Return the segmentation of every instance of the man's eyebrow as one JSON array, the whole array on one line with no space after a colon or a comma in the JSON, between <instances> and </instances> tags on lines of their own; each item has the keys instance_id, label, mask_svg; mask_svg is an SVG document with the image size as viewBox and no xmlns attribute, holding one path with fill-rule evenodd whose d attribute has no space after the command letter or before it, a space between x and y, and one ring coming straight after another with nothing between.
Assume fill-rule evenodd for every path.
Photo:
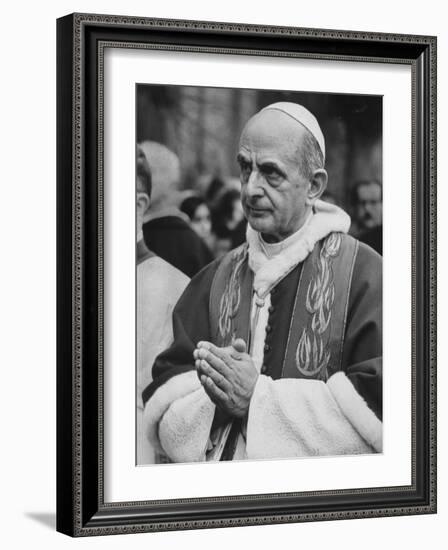
<instances>
[{"instance_id":1,"label":"man's eyebrow","mask_svg":"<svg viewBox=\"0 0 448 550\"><path fill-rule=\"evenodd\" d=\"M268 165L273 166L281 168L281 163L278 162L278 161L271 159L261 159L256 163L261 166L266 165Z\"/></svg>"},{"instance_id":2,"label":"man's eyebrow","mask_svg":"<svg viewBox=\"0 0 448 550\"><path fill-rule=\"evenodd\" d=\"M285 174L285 170L282 164L274 160L270 159L264 159L257 162L257 166L260 168L273 168L280 172L280 173Z\"/></svg>"},{"instance_id":3,"label":"man's eyebrow","mask_svg":"<svg viewBox=\"0 0 448 550\"><path fill-rule=\"evenodd\" d=\"M237 161L239 162L243 161L246 162L250 162L250 158L249 155L245 154L245 153L240 151L237 155Z\"/></svg>"}]
</instances>

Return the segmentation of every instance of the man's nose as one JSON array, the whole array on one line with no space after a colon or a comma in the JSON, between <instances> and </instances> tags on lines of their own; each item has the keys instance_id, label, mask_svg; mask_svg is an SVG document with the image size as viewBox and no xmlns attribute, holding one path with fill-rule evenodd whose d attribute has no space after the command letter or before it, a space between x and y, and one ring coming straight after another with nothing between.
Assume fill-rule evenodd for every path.
<instances>
[{"instance_id":1,"label":"man's nose","mask_svg":"<svg viewBox=\"0 0 448 550\"><path fill-rule=\"evenodd\" d=\"M263 194L263 189L260 183L260 175L258 171L254 170L251 173L247 183L247 187L246 191L248 196L253 197L261 197Z\"/></svg>"}]
</instances>

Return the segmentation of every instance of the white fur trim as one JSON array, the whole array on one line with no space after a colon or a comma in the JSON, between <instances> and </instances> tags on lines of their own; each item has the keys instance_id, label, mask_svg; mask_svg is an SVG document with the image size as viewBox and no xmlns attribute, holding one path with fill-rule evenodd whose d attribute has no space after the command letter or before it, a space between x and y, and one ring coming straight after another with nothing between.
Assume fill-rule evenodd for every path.
<instances>
[{"instance_id":1,"label":"white fur trim","mask_svg":"<svg viewBox=\"0 0 448 550\"><path fill-rule=\"evenodd\" d=\"M247 232L247 241L249 245L249 266L255 274L254 281L254 288L259 296L265 297L275 285L289 273L311 253L316 243L332 232L340 232L347 233L350 226L350 217L340 207L319 200L315 202L314 213L309 220L297 233L288 246L272 258L268 260L261 246L258 233L248 225Z\"/></svg>"},{"instance_id":2,"label":"white fur trim","mask_svg":"<svg viewBox=\"0 0 448 550\"><path fill-rule=\"evenodd\" d=\"M201 387L194 392L183 397L173 402L159 423L159 438L161 446L173 462L190 462L205 461L206 450L215 411L215 406Z\"/></svg>"},{"instance_id":3,"label":"white fur trim","mask_svg":"<svg viewBox=\"0 0 448 550\"><path fill-rule=\"evenodd\" d=\"M146 404L144 411L144 429L147 437L156 450L163 450L164 446L159 439L159 423L170 408L174 403L183 398L197 392L201 399L196 398L192 401L201 408L203 400L213 408L212 419L214 414L214 406L206 394L199 381L196 371L193 370L188 372L175 376L158 388ZM172 410L177 414L178 410L177 407ZM193 417L196 411L191 411Z\"/></svg>"},{"instance_id":4,"label":"white fur trim","mask_svg":"<svg viewBox=\"0 0 448 550\"><path fill-rule=\"evenodd\" d=\"M327 384L319 380L296 379L282 379L274 381L269 377L260 374L250 404L247 428L246 449L248 458L288 458L306 456L319 456L372 453L373 449L345 416L335 400Z\"/></svg>"},{"instance_id":5,"label":"white fur trim","mask_svg":"<svg viewBox=\"0 0 448 550\"><path fill-rule=\"evenodd\" d=\"M378 419L362 397L357 391L344 372L338 372L329 378L327 385L330 389L331 393L346 417L367 442L378 452L382 452L382 422Z\"/></svg>"}]
</instances>

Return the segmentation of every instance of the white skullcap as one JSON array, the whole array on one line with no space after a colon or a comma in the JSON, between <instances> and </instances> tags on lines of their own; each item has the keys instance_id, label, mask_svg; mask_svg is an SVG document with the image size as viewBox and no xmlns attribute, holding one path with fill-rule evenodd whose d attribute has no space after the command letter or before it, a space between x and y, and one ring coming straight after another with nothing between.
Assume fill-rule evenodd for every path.
<instances>
[{"instance_id":1,"label":"white skullcap","mask_svg":"<svg viewBox=\"0 0 448 550\"><path fill-rule=\"evenodd\" d=\"M313 136L316 140L322 152L325 161L325 140L318 122L314 115L304 107L299 104L288 102L279 102L270 105L262 109L260 112L271 110L274 110L282 112L294 119L305 127Z\"/></svg>"}]
</instances>

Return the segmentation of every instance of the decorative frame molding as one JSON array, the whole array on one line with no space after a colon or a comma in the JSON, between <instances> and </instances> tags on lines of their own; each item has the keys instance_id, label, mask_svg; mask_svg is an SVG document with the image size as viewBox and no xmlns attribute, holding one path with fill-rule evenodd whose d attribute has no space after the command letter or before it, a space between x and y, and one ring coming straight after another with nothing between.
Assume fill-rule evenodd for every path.
<instances>
[{"instance_id":1,"label":"decorative frame molding","mask_svg":"<svg viewBox=\"0 0 448 550\"><path fill-rule=\"evenodd\" d=\"M57 530L72 536L80 536L249 525L436 513L436 37L361 32L85 14L73 14L57 20L57 96L58 139L57 192L58 265L57 288L58 295L57 450ZM412 485L401 487L185 499L162 501L104 503L102 430L103 368L103 68L104 48L144 48L180 51L408 64L412 70L412 369Z\"/></svg>"}]
</instances>

